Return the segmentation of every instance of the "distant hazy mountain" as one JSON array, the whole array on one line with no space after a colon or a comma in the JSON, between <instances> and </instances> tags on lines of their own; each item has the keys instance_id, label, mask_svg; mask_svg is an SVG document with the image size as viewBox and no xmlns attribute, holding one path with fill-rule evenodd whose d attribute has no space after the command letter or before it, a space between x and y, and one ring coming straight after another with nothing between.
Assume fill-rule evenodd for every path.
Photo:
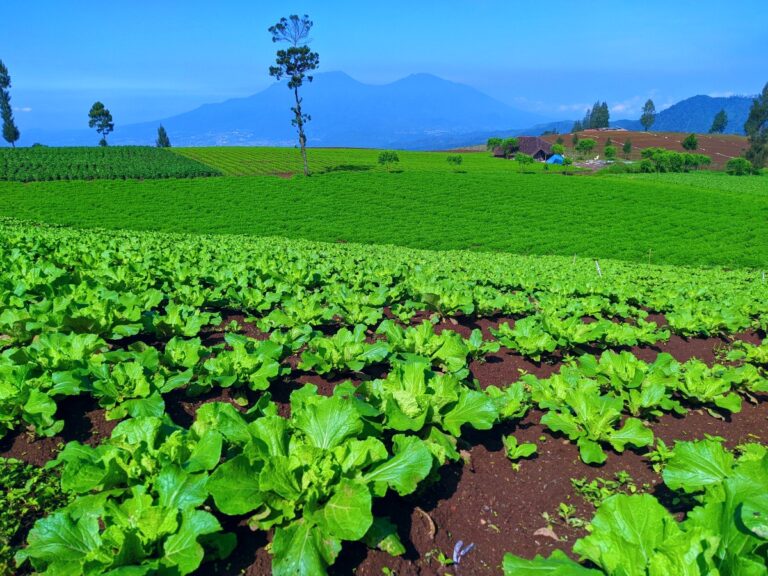
<instances>
[{"instance_id":1,"label":"distant hazy mountain","mask_svg":"<svg viewBox=\"0 0 768 576\"><path fill-rule=\"evenodd\" d=\"M708 132L715 116L722 108L726 111L729 121L725 132L731 134L744 134L743 128L749 114L753 98L741 96L723 97L712 97L700 95L684 100L658 113L652 131L702 133ZM620 120L611 124L633 130L643 130L639 120Z\"/></svg>"},{"instance_id":2,"label":"distant hazy mountain","mask_svg":"<svg viewBox=\"0 0 768 576\"><path fill-rule=\"evenodd\" d=\"M447 81L428 74L416 74L386 85L366 85L341 72L317 74L314 81L302 90L305 108L312 117L307 129L309 146L381 147L423 149L446 147L473 142L469 135L531 126L546 119L533 114L517 110L465 85ZM295 130L291 125L292 94L284 84L276 84L253 96L203 106L184 114L152 122L125 126L119 125L109 139L112 144L152 144L159 124L163 123L174 146L233 145L264 145L293 146L296 142ZM40 142L53 145L94 144L98 137L86 130L44 134L31 131L24 135L24 143Z\"/></svg>"}]
</instances>

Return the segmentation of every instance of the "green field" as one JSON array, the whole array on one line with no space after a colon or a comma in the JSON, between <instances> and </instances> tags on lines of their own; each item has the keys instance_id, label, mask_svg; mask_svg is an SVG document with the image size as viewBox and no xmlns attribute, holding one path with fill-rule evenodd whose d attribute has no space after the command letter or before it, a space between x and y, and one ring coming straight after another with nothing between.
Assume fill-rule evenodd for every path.
<instances>
[{"instance_id":1,"label":"green field","mask_svg":"<svg viewBox=\"0 0 768 576\"><path fill-rule=\"evenodd\" d=\"M172 153L165 149L143 146L50 148L42 147L11 149L0 149L0 180L28 182L33 181L82 180L104 179L187 178L221 175L218 170L200 162Z\"/></svg>"},{"instance_id":2,"label":"green field","mask_svg":"<svg viewBox=\"0 0 768 576\"><path fill-rule=\"evenodd\" d=\"M177 148L172 151L186 157L215 167L228 176L285 175L303 173L300 151L295 148L213 147L203 148ZM431 172L502 173L519 172L519 165L513 161L503 161L486 153L476 153L462 154L462 165L457 169L447 163L446 158L454 154L447 152L428 152L398 151L399 162L390 167L391 172ZM387 172L385 168L377 163L380 150L370 149L319 148L308 150L311 171L316 174L342 171L349 172ZM536 163L525 168L529 172L543 172L543 165ZM554 172L563 171L560 166L550 166L548 170Z\"/></svg>"}]
</instances>

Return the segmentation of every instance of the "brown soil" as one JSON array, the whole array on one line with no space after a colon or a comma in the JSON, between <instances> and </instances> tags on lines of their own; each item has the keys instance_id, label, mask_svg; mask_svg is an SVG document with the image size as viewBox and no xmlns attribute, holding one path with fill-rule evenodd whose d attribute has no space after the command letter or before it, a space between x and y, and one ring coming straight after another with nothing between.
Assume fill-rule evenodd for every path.
<instances>
[{"instance_id":1,"label":"brown soil","mask_svg":"<svg viewBox=\"0 0 768 576\"><path fill-rule=\"evenodd\" d=\"M611 139L617 148L619 158L624 159L621 149L626 139L630 139L634 148L629 159L638 161L641 157L641 150L650 147L658 147L685 153L681 143L688 133L644 132L587 130L579 133L580 138L590 138L596 140L597 144L592 155L601 155L607 139ZM722 170L729 159L740 156L748 146L746 137L731 135L718 135L698 134L699 148L694 152L709 155L712 159L711 169ZM558 137L562 137L567 148L572 148L572 134L541 136L550 143L555 143Z\"/></svg>"},{"instance_id":2,"label":"brown soil","mask_svg":"<svg viewBox=\"0 0 768 576\"><path fill-rule=\"evenodd\" d=\"M567 526L556 514L559 502L575 505L577 517L590 519L595 511L572 489L571 478L612 478L617 471L628 471L638 486L648 484L650 492L656 490L661 481L640 454L629 450L620 455L609 450L606 465L597 467L581 464L575 444L546 432L540 422L541 412L533 411L519 423L503 425L486 432L469 431L461 442L465 462L443 467L440 481L405 499L391 495L375 504L377 514L389 516L396 525L408 552L398 559L356 543L346 543L331 573L379 576L386 566L399 576L443 574L466 575L498 574L503 554L510 552L526 557L549 553L557 547L569 552L574 540L584 535L584 530ZM66 422L62 433L56 437L36 440L23 431L0 441L0 456L10 456L41 465L54 457L61 444L74 439L93 445L110 434L116 423L104 420L104 411L84 397L63 400L59 409ZM757 405L744 402L743 411L721 421L700 410L693 410L683 417L665 416L652 425L655 434L667 443L711 434L725 437L729 448L748 440L768 441L768 398L762 397ZM198 574L269 574L271 561L266 546L272 535L249 531L242 518L221 518L226 530L237 533L239 545L230 559L202 567ZM561 368L561 360L557 356L537 364L504 348L484 361L471 363L470 370L481 386L510 384L526 372L545 378ZM319 393L328 395L339 382L384 376L380 366L372 366L363 373L320 376L296 371L270 391L282 414L288 416L290 393L307 383L317 384ZM732 339L710 338L683 339L674 335L667 344L632 349L643 360L652 361L659 352L668 352L681 361L696 357L711 364ZM167 412L178 424L190 426L197 408L208 401L226 401L236 405L237 391L230 389L219 389L201 397L187 398L182 390L166 395ZM520 442L536 442L539 454L522 462L516 472L503 451L502 437L513 433ZM467 337L473 328L480 328L487 338L489 328L514 318L473 320L461 318L456 322L443 321L436 330L451 329ZM476 545L459 566L443 567L437 560L437 551L449 557L457 540ZM545 513L553 519L550 527L559 540L535 532L548 526ZM757 344L759 336L749 332L736 337ZM206 336L212 340L224 339L220 327ZM264 337L250 324L245 329L250 337ZM251 404L260 395L246 390L245 397ZM663 324L663 317L649 318Z\"/></svg>"}]
</instances>

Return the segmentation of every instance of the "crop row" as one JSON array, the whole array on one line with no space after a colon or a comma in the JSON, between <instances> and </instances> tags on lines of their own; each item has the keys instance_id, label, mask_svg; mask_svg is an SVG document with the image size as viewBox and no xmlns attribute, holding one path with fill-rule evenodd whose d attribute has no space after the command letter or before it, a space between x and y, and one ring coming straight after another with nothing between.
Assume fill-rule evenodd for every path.
<instances>
[{"instance_id":1,"label":"crop row","mask_svg":"<svg viewBox=\"0 0 768 576\"><path fill-rule=\"evenodd\" d=\"M721 418L766 392L767 344L736 343L719 365L708 366L696 360L680 363L662 354L652 364L610 348L658 344L677 334L690 336L765 331L768 320L768 288L748 272L665 268L604 261L598 274L592 261L462 253L432 253L400 249L221 236L216 238L57 229L6 222L0 228L0 430L13 436L25 425L36 435L56 435L65 424L57 409L67 396L92 397L118 426L102 444L70 442L48 466L59 473L63 504L36 522L15 558L40 572L98 574L114 571L191 573L203 564L229 555L238 544L227 517L273 535L270 549L274 574L324 574L337 558L344 542L357 541L397 556L406 550L395 526L387 516L374 514L376 499L409 495L432 486L444 464L461 462L460 440L466 433L520 420L534 407L543 412L542 424L576 444L585 463L604 462L607 449L654 449L659 464L671 468L687 447L654 445L653 421L661 415L702 408ZM746 501L738 495L739 511L726 510L719 526L702 522L690 546L706 541L714 552L704 559L723 571L738 553L753 563L765 558L764 535L740 515ZM480 387L470 367L501 348L534 359L573 357L549 379L526 376L511 385ZM180 426L167 414L169 395L195 397L228 387L235 403L203 402L189 427ZM612 564L597 562L584 543L579 552L610 574L627 574L635 559L619 555ZM335 377L331 396L322 396L315 385L294 386L298 373ZM490 338L476 328L466 338L449 326L494 317ZM666 525L670 521L645 496L641 505ZM529 448L506 439L510 454L523 457ZM741 522L748 526L743 546L732 544L733 530L744 532ZM504 568L518 571L522 561L509 557ZM764 501L750 501L747 509L763 513ZM648 319L651 313L664 315L666 327ZM682 540L670 525L664 539ZM603 541L604 533L597 529L590 543ZM749 452L762 467L758 446ZM557 555L542 563L567 562ZM604 349L598 357L583 352Z\"/></svg>"},{"instance_id":2,"label":"crop row","mask_svg":"<svg viewBox=\"0 0 768 576\"><path fill-rule=\"evenodd\" d=\"M100 147L58 148L38 147L0 150L0 180L25 182L42 181L112 179L150 179L206 177L220 175L218 170L197 161L175 154L163 149L144 147L123 146L121 147Z\"/></svg>"}]
</instances>

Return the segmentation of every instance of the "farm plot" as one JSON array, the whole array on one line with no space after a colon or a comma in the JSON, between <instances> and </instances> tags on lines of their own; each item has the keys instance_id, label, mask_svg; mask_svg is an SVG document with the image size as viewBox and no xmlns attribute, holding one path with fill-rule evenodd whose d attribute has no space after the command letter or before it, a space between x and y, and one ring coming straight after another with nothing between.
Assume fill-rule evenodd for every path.
<instances>
[{"instance_id":1,"label":"farm plot","mask_svg":"<svg viewBox=\"0 0 768 576\"><path fill-rule=\"evenodd\" d=\"M0 149L0 180L25 182L36 181L84 180L105 179L138 179L191 178L221 175L218 170L199 162L172 153L164 149L149 147L118 146L120 147L101 147L57 148L39 147L12 149Z\"/></svg>"},{"instance_id":2,"label":"farm plot","mask_svg":"<svg viewBox=\"0 0 768 576\"><path fill-rule=\"evenodd\" d=\"M636 178L620 176L600 177L507 173L450 173L406 171L399 173L374 172L322 174L310 178L238 177L157 181L107 181L39 183L0 183L0 216L74 226L198 233L239 233L260 236L280 236L324 241L389 244L436 250L455 249L622 259L647 263L722 265L763 269L768 265L768 236L758 233L768 220L768 178L751 179L754 192L741 194L719 190L717 177L695 179Z\"/></svg>"},{"instance_id":3,"label":"farm plot","mask_svg":"<svg viewBox=\"0 0 768 576\"><path fill-rule=\"evenodd\" d=\"M174 148L173 152L217 168L229 176L276 175L286 177L303 173L302 162L299 149L290 148L231 147ZM447 173L452 172L481 173L513 173L519 171L517 163L493 158L489 153L462 153L462 162L458 169L447 162L447 158L455 154L443 152L426 152L398 151L399 162L391 170L398 172L430 172ZM378 164L378 157L381 151L373 149L313 148L308 150L312 173L325 174L331 172L383 172L388 170ZM544 165L537 163L526 167L526 172L544 172ZM548 170L553 173L563 171L560 166L549 166Z\"/></svg>"},{"instance_id":4,"label":"farm plot","mask_svg":"<svg viewBox=\"0 0 768 576\"><path fill-rule=\"evenodd\" d=\"M28 463L0 461L17 478L4 496L25 511L0 559L19 570L96 574L122 572L325 574L531 574L544 571L580 574L676 573L679 566L699 566L701 572L765 574L768 455L765 448L768 384L768 287L750 272L649 266L605 260L599 276L590 260L426 251L227 236L211 237L57 229L6 222L0 229L0 374L0 455ZM31 500L45 486L51 498Z\"/></svg>"}]
</instances>

